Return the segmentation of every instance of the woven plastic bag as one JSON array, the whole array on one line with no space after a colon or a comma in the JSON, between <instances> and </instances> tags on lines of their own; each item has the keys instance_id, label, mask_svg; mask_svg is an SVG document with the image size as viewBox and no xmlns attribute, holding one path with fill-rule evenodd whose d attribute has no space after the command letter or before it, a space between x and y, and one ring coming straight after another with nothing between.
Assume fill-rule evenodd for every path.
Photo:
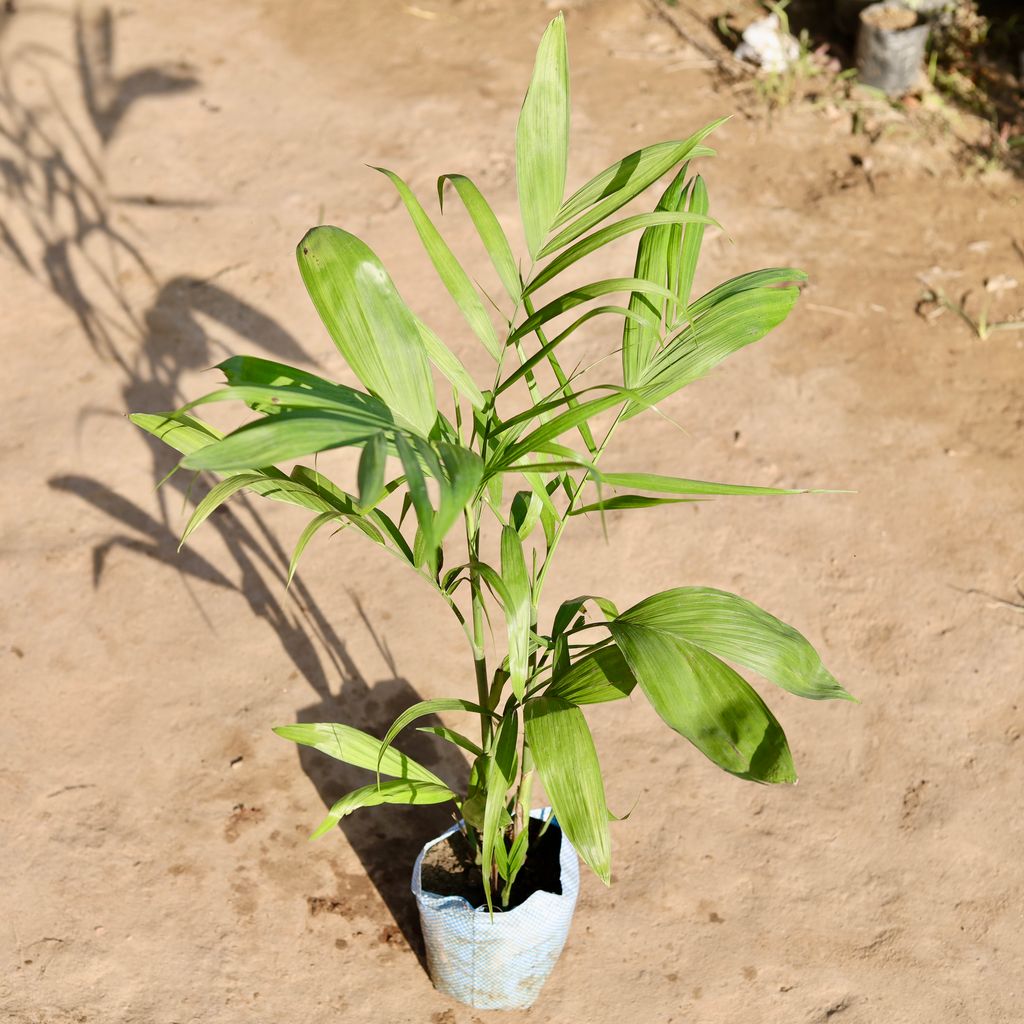
<instances>
[{"instance_id":1,"label":"woven plastic bag","mask_svg":"<svg viewBox=\"0 0 1024 1024\"><path fill-rule=\"evenodd\" d=\"M411 888L418 906L431 978L437 990L478 1009L525 1009L532 1005L556 963L567 938L579 890L579 861L575 850L562 833L560 853L561 895L538 890L520 905L505 913L496 907L492 918L485 907L475 908L462 896L441 896L422 889L421 878L422 860L430 848L450 837L459 828L458 824L424 846L414 865ZM532 810L531 817L544 820L551 814L551 808Z\"/></svg>"}]
</instances>

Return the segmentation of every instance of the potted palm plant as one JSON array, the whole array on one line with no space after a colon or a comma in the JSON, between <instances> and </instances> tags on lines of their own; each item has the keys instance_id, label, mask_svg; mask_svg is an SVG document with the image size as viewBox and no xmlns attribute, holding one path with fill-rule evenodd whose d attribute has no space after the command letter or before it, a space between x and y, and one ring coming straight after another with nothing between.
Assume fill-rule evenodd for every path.
<instances>
[{"instance_id":1,"label":"potted palm plant","mask_svg":"<svg viewBox=\"0 0 1024 1024\"><path fill-rule=\"evenodd\" d=\"M221 478L191 513L183 540L231 496L244 489L313 513L295 545L288 579L314 534L325 526L349 528L404 563L449 610L465 633L472 681L466 694L423 701L405 710L382 738L339 723L285 725L276 733L367 771L366 784L336 801L314 838L360 808L383 804L451 803L456 825L424 848L413 875L435 985L474 1006L529 1006L562 948L575 901L578 855L607 885L611 874L610 811L584 707L642 693L663 720L716 765L739 778L765 783L796 781L785 733L766 704L730 664L745 667L793 693L812 699L849 698L803 635L740 596L696 585L667 590L621 611L608 597L570 595L547 620L539 615L553 560L568 525L579 515L600 516L720 495L778 495L804 492L600 469L600 462L620 424L642 414L776 327L794 306L804 274L789 268L759 270L733 278L696 297L691 292L708 215L708 193L692 162L714 154L703 143L718 121L688 137L643 148L610 166L566 198L570 82L563 17L547 26L518 122L515 148L518 190L527 251L520 262L482 192L465 175L443 174L437 188L460 199L505 291L499 327L427 212L402 178L387 169L438 274L491 361L491 380L478 385L452 350L406 305L376 254L341 227L315 226L296 248L301 277L330 335L365 391L257 357L236 355L220 365L226 385L174 412L132 415L133 422L182 453L181 467ZM419 726L472 759L468 786L460 790L399 750L402 730L435 712L469 715L476 727ZM611 381L563 368L562 346L591 320L621 319L621 370ZM632 273L561 289L562 276L608 243L636 232L640 236ZM361 449L355 479L343 486L299 460L343 446ZM225 436L193 414L194 407L220 401L243 401L257 416ZM669 182L652 212L613 215L666 175ZM434 369L452 385L450 402L438 402ZM489 659L487 621L504 637ZM551 806L531 807L538 777ZM615 293L627 296L623 305L593 303Z\"/></svg>"}]
</instances>

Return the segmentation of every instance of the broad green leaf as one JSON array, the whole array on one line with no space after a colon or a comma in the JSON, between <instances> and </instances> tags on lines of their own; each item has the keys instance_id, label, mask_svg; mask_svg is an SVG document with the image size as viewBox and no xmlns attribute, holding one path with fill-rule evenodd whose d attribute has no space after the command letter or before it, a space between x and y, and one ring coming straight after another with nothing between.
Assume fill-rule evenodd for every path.
<instances>
[{"instance_id":1,"label":"broad green leaf","mask_svg":"<svg viewBox=\"0 0 1024 1024\"><path fill-rule=\"evenodd\" d=\"M446 174L439 177L437 185L439 204L443 210L443 190L445 181L451 181L468 212L491 260L506 290L515 303L519 303L522 293L522 285L518 269L505 233L488 203L472 181L466 176L459 174Z\"/></svg>"},{"instance_id":2,"label":"broad green leaf","mask_svg":"<svg viewBox=\"0 0 1024 1024\"><path fill-rule=\"evenodd\" d=\"M391 747L382 753L382 742L365 732L339 723L301 723L273 728L276 734L299 744L312 747L340 761L373 772L404 779L444 785L441 779L417 762Z\"/></svg>"},{"instance_id":3,"label":"broad green leaf","mask_svg":"<svg viewBox=\"0 0 1024 1024\"><path fill-rule=\"evenodd\" d=\"M385 433L381 432L374 435L366 442L359 462L357 476L360 509L368 509L377 504L384 495L384 478L387 455L387 442Z\"/></svg>"},{"instance_id":4,"label":"broad green leaf","mask_svg":"<svg viewBox=\"0 0 1024 1024\"><path fill-rule=\"evenodd\" d=\"M517 700L522 701L524 695L528 670L529 640L532 612L531 586L524 557L522 542L515 528L506 525L501 532L501 574L507 588L510 604L505 609L508 627L510 681Z\"/></svg>"},{"instance_id":5,"label":"broad green leaf","mask_svg":"<svg viewBox=\"0 0 1024 1024\"><path fill-rule=\"evenodd\" d=\"M433 426L437 416L432 378L423 342L411 312L400 297L388 273L373 251L355 236L336 227L322 226L309 230L295 251L303 281L330 335L357 377L412 429L425 436Z\"/></svg>"},{"instance_id":6,"label":"broad green leaf","mask_svg":"<svg viewBox=\"0 0 1024 1024\"><path fill-rule=\"evenodd\" d=\"M412 780L398 779L365 786L347 794L334 804L323 821L309 838L316 840L331 830L345 817L360 808L388 804L422 805L435 804L457 799L455 794L444 785Z\"/></svg>"},{"instance_id":7,"label":"broad green leaf","mask_svg":"<svg viewBox=\"0 0 1024 1024\"><path fill-rule=\"evenodd\" d=\"M536 766L561 828L581 857L608 886L611 880L611 847L606 799L600 767L590 731L580 709L559 697L546 696L530 700L524 705L525 734Z\"/></svg>"},{"instance_id":8,"label":"broad green leaf","mask_svg":"<svg viewBox=\"0 0 1024 1024\"><path fill-rule=\"evenodd\" d=\"M700 647L626 616L610 624L609 628L633 675L661 718L721 768L743 778L769 783L796 782L796 776L787 742L780 725L756 692L731 668Z\"/></svg>"},{"instance_id":9,"label":"broad green leaf","mask_svg":"<svg viewBox=\"0 0 1024 1024\"><path fill-rule=\"evenodd\" d=\"M417 731L435 735L446 740L451 743L464 749L476 756L482 756L484 752L480 746L462 734L446 727L434 726L417 726Z\"/></svg>"},{"instance_id":10,"label":"broad green leaf","mask_svg":"<svg viewBox=\"0 0 1024 1024\"><path fill-rule=\"evenodd\" d=\"M499 356L501 348L490 319L472 282L415 196L400 176L382 167L375 167L392 181L403 201L424 246L442 282L460 309L469 325L488 351L496 360Z\"/></svg>"},{"instance_id":11,"label":"broad green leaf","mask_svg":"<svg viewBox=\"0 0 1024 1024\"><path fill-rule=\"evenodd\" d=\"M648 405L654 404L707 373L729 355L758 340L785 319L800 294L797 288L761 288L745 291L725 298L696 319L656 353L633 388ZM633 402L624 413L625 420L642 412L642 405Z\"/></svg>"},{"instance_id":12,"label":"broad green leaf","mask_svg":"<svg viewBox=\"0 0 1024 1024\"><path fill-rule=\"evenodd\" d=\"M567 167L570 112L568 58L564 19L561 13L548 25L539 45L532 78L522 106L516 132L516 167L519 202L530 258L536 256L556 218L563 200Z\"/></svg>"},{"instance_id":13,"label":"broad green leaf","mask_svg":"<svg viewBox=\"0 0 1024 1024\"><path fill-rule=\"evenodd\" d=\"M571 265L605 245L634 231L645 228L686 224L719 226L717 222L703 214L660 209L653 212L630 216L609 225L585 237L552 260L527 284L523 294L530 294L563 272Z\"/></svg>"},{"instance_id":14,"label":"broad green leaf","mask_svg":"<svg viewBox=\"0 0 1024 1024\"><path fill-rule=\"evenodd\" d=\"M815 490L801 489L787 489L718 483L644 473L603 473L603 483L609 486L633 488L643 490L674 494L762 496L792 495L823 492Z\"/></svg>"},{"instance_id":15,"label":"broad green leaf","mask_svg":"<svg viewBox=\"0 0 1024 1024\"><path fill-rule=\"evenodd\" d=\"M638 509L678 503L687 503L702 500L694 498L663 498L629 494L615 496L584 506L571 509L568 514L572 516L596 512Z\"/></svg>"},{"instance_id":16,"label":"broad green leaf","mask_svg":"<svg viewBox=\"0 0 1024 1024\"><path fill-rule=\"evenodd\" d=\"M401 713L392 724L381 743L376 770L381 771L384 758L398 734L407 726L418 718L444 711L461 711L479 714L491 714L488 710L468 701L456 698L436 698L418 702Z\"/></svg>"},{"instance_id":17,"label":"broad green leaf","mask_svg":"<svg viewBox=\"0 0 1024 1024\"><path fill-rule=\"evenodd\" d=\"M237 492L254 483L261 482L265 478L260 474L240 474L221 481L213 487L195 508L183 532L179 545L179 551L191 534L219 507Z\"/></svg>"},{"instance_id":18,"label":"broad green leaf","mask_svg":"<svg viewBox=\"0 0 1024 1024\"><path fill-rule=\"evenodd\" d=\"M642 625L685 640L718 656L749 668L794 694L813 699L853 699L826 669L814 648L798 631L744 598L715 588L685 587L666 591L646 599L624 612L620 621Z\"/></svg>"},{"instance_id":19,"label":"broad green leaf","mask_svg":"<svg viewBox=\"0 0 1024 1024\"><path fill-rule=\"evenodd\" d=\"M287 575L286 586L290 586L302 554L315 534L327 523L341 520L342 516L333 509L322 513L309 522L300 535L290 560Z\"/></svg>"},{"instance_id":20,"label":"broad green leaf","mask_svg":"<svg viewBox=\"0 0 1024 1024\"><path fill-rule=\"evenodd\" d=\"M719 119L700 130L683 142L672 144L658 152L655 158L651 151L656 147L638 151L602 173L598 178L611 174L602 186L595 186L596 178L580 191L586 194L581 201L579 192L568 201L558 217L558 224L565 223L565 208L577 206L596 192L597 198L593 205L585 203L585 212L561 231L540 250L538 256L542 257L551 254L574 240L641 193L668 170L680 163L695 156L699 143L726 119Z\"/></svg>"},{"instance_id":21,"label":"broad green leaf","mask_svg":"<svg viewBox=\"0 0 1024 1024\"><path fill-rule=\"evenodd\" d=\"M616 700L629 696L636 684L636 680L622 654L613 644L588 653L573 663L569 669L544 690L545 696L556 696L576 705L592 704Z\"/></svg>"},{"instance_id":22,"label":"broad green leaf","mask_svg":"<svg viewBox=\"0 0 1024 1024\"><path fill-rule=\"evenodd\" d=\"M491 907L490 873L496 844L505 842L501 834L508 818L506 795L514 780L517 766L518 716L513 713L505 716L499 725L492 748L486 756L486 794L482 840L481 872L487 905Z\"/></svg>"},{"instance_id":23,"label":"broad green leaf","mask_svg":"<svg viewBox=\"0 0 1024 1024\"><path fill-rule=\"evenodd\" d=\"M486 402L466 368L455 355L427 325L417 319L417 325L420 331L429 359L459 392L478 410L484 409Z\"/></svg>"}]
</instances>

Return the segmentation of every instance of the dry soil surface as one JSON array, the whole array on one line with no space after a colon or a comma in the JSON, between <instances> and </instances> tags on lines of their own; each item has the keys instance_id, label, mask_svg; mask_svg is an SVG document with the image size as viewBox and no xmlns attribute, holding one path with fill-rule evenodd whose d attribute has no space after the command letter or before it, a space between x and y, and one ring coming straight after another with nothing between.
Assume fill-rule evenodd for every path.
<instances>
[{"instance_id":1,"label":"dry soil surface","mask_svg":"<svg viewBox=\"0 0 1024 1024\"><path fill-rule=\"evenodd\" d=\"M0 1019L11 1024L209 1024L355 1021L466 1024L491 1018L436 994L422 967L407 883L414 851L443 824L444 812L366 811L314 845L305 836L356 777L273 736L273 724L338 719L379 731L412 699L473 692L460 631L416 579L359 536L319 534L287 594L282 569L304 519L290 508L236 500L177 554L186 484L153 487L173 463L123 418L125 410L165 410L212 387L208 368L229 352L252 351L351 379L307 301L291 251L315 222L336 222L366 238L388 263L407 301L479 371L487 361L435 278L390 184L364 164L392 166L427 200L439 171L470 173L517 240L513 131L535 44L555 4L477 0L121 3L108 7L16 0L1 16L3 433L0 776ZM929 323L914 313L924 274L977 305L985 277L1021 276L1022 185L998 175L963 178L946 147L906 133L851 136L848 112L801 104L773 117L735 115L715 136L720 156L703 170L723 232L708 234L701 284L767 264L806 267L811 283L787 324L664 407L629 424L609 464L707 479L854 489L856 494L735 500L640 511L578 526L562 550L545 611L575 593L604 593L624 606L657 589L696 582L741 592L801 628L862 704L817 704L761 688L787 729L802 777L798 787L762 788L723 775L663 726L642 699L594 708L591 717L614 811L634 813L616 825L613 888L586 876L569 944L538 1004L507 1021L906 1024L1019 1022L1024 995L1023 614L1013 581L1024 569L1022 338L1011 331L980 341L952 314ZM640 0L567 2L575 94L571 187L636 146L686 134L741 102ZM489 284L467 220L453 206L444 229ZM596 259L594 277L629 273L632 240ZM458 779L466 766L421 738L410 750ZM1021 289L994 295L1000 316L1024 301ZM585 352L611 352L616 339L598 332Z\"/></svg>"}]
</instances>

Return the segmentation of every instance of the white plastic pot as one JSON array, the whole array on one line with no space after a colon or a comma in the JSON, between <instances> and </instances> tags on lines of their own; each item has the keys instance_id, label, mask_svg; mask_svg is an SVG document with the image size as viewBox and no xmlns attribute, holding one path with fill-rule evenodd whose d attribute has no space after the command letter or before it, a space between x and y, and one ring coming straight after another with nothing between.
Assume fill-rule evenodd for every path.
<instances>
[{"instance_id":1,"label":"white plastic pot","mask_svg":"<svg viewBox=\"0 0 1024 1024\"><path fill-rule=\"evenodd\" d=\"M507 913L496 907L492 918L485 907L475 908L462 896L441 896L422 889L421 866L428 849L452 836L460 827L456 825L424 846L414 865L411 888L417 902L431 977L437 990L478 1009L525 1009L532 1005L556 963L567 938L579 890L579 861L575 850L562 833L560 852L561 895L539 891ZM531 811L532 818L545 819L552 813L550 807Z\"/></svg>"}]
</instances>

